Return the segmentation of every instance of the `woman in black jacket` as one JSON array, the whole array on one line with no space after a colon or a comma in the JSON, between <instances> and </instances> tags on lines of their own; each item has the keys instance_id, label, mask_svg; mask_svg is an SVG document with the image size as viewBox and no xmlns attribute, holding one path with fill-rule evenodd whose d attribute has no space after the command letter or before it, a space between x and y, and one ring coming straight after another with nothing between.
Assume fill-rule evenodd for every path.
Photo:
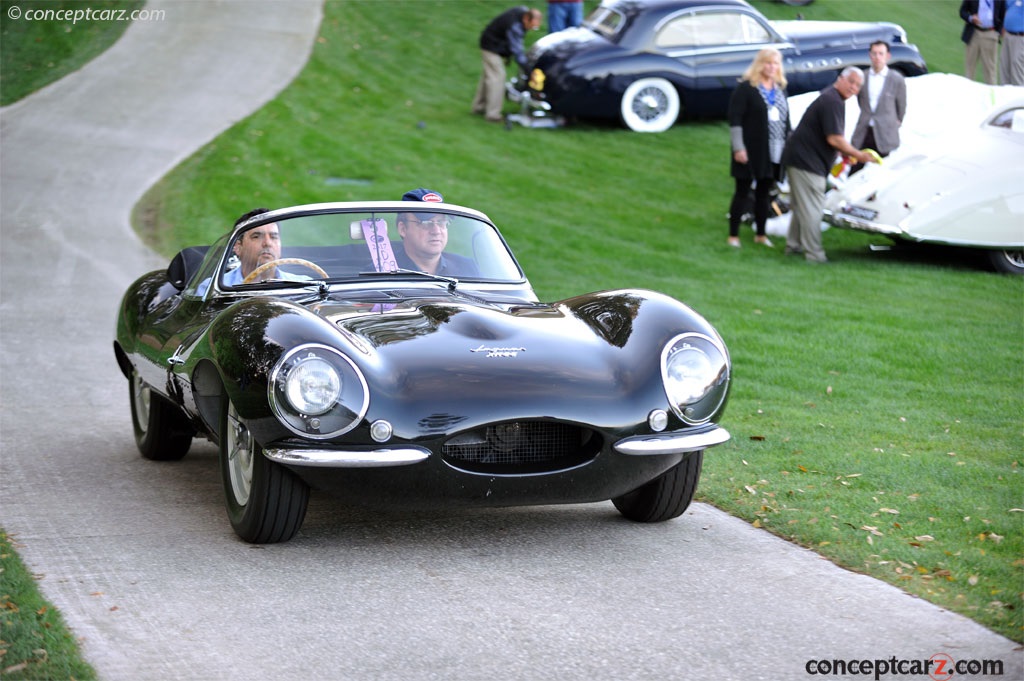
<instances>
[{"instance_id":1,"label":"woman in black jacket","mask_svg":"<svg viewBox=\"0 0 1024 681\"><path fill-rule=\"evenodd\" d=\"M781 153L786 140L791 131L788 102L785 95L786 80L779 51L768 47L760 51L741 79L731 98L728 113L732 151L731 174L735 181L735 189L729 213L729 245L740 248L739 229L745 201L754 185L754 204L755 242L770 247L771 243L765 234L765 229L773 186L781 177Z\"/></svg>"}]
</instances>

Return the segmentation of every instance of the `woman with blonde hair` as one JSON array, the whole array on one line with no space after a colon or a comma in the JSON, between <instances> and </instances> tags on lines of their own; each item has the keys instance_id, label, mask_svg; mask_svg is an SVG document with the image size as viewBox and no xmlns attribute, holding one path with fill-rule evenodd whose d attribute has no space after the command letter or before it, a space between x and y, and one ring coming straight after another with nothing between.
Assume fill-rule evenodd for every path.
<instances>
[{"instance_id":1,"label":"woman with blonde hair","mask_svg":"<svg viewBox=\"0 0 1024 681\"><path fill-rule=\"evenodd\" d=\"M739 82L731 97L728 113L732 151L731 174L735 181L735 190L729 212L729 245L740 248L739 229L744 203L754 186L754 210L755 242L770 247L771 243L764 232L774 183L781 179L781 155L786 140L791 131L788 102L784 91L787 83L779 50L767 48L759 51Z\"/></svg>"}]
</instances>

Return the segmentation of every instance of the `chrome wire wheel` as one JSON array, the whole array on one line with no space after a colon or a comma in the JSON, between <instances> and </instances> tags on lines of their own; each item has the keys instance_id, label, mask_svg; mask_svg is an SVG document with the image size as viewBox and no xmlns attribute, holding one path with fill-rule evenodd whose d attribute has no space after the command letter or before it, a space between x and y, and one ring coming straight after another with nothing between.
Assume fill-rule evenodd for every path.
<instances>
[{"instance_id":1,"label":"chrome wire wheel","mask_svg":"<svg viewBox=\"0 0 1024 681\"><path fill-rule=\"evenodd\" d=\"M137 370L132 371L131 386L133 398L132 403L136 429L143 437L148 431L150 421L151 399L151 392L149 387L140 377Z\"/></svg>"},{"instance_id":2,"label":"chrome wire wheel","mask_svg":"<svg viewBox=\"0 0 1024 681\"><path fill-rule=\"evenodd\" d=\"M227 469L231 492L236 503L240 506L245 506L248 502L252 487L254 460L254 446L253 439L247 428L241 421L233 404L229 403L227 418L226 446L227 460Z\"/></svg>"},{"instance_id":3,"label":"chrome wire wheel","mask_svg":"<svg viewBox=\"0 0 1024 681\"><path fill-rule=\"evenodd\" d=\"M624 92L620 106L620 115L625 125L630 129L637 132L663 132L671 127L680 115L680 97L674 86L663 78L641 78L630 84Z\"/></svg>"}]
</instances>

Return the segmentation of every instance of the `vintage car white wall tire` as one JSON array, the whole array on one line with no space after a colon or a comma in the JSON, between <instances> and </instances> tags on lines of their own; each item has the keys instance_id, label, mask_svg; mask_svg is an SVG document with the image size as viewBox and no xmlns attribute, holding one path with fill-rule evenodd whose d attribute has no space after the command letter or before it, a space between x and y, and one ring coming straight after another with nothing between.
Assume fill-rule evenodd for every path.
<instances>
[{"instance_id":1,"label":"vintage car white wall tire","mask_svg":"<svg viewBox=\"0 0 1024 681\"><path fill-rule=\"evenodd\" d=\"M680 101L678 92L670 82L661 78L642 78L631 83L623 94L620 107L621 119L629 129L638 132L649 132L654 133L666 131L676 122L680 112Z\"/></svg>"},{"instance_id":2,"label":"vintage car white wall tire","mask_svg":"<svg viewBox=\"0 0 1024 681\"><path fill-rule=\"evenodd\" d=\"M129 383L130 403L134 433L138 449L144 458L157 461L168 461L179 460L185 456L190 448L195 432L183 414L161 396L154 393L134 369Z\"/></svg>"},{"instance_id":3,"label":"vintage car white wall tire","mask_svg":"<svg viewBox=\"0 0 1024 681\"><path fill-rule=\"evenodd\" d=\"M221 411L219 459L228 515L233 529L240 538L254 544L275 543L289 540L297 533L302 524L308 506L309 488L307 484L286 468L266 458L261 447L240 418L234 406L225 395Z\"/></svg>"},{"instance_id":4,"label":"vintage car white wall tire","mask_svg":"<svg viewBox=\"0 0 1024 681\"><path fill-rule=\"evenodd\" d=\"M685 511L692 501L700 478L702 468L703 450L692 453L683 461L660 476L631 492L612 500L614 505L624 517L639 522L660 522L677 517Z\"/></svg>"},{"instance_id":5,"label":"vintage car white wall tire","mask_svg":"<svg viewBox=\"0 0 1024 681\"><path fill-rule=\"evenodd\" d=\"M989 259L994 268L999 272L1020 275L1024 275L1024 250L1001 250L997 251L989 251Z\"/></svg>"}]
</instances>

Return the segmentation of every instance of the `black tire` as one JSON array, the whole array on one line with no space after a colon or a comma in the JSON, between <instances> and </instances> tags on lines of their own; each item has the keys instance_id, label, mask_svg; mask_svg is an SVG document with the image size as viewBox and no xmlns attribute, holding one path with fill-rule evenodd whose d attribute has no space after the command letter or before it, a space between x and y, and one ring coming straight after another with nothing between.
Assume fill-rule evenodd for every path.
<instances>
[{"instance_id":1,"label":"black tire","mask_svg":"<svg viewBox=\"0 0 1024 681\"><path fill-rule=\"evenodd\" d=\"M182 459L188 452L195 434L195 430L181 411L161 396L155 393L151 389L139 376L137 371L133 371L129 382L130 404L134 433L137 446L143 458L156 461L173 461Z\"/></svg>"},{"instance_id":2,"label":"black tire","mask_svg":"<svg viewBox=\"0 0 1024 681\"><path fill-rule=\"evenodd\" d=\"M219 458L228 516L235 533L243 540L255 544L277 543L290 540L300 530L308 505L310 487L287 468L265 458L262 448L239 417L233 405L225 395L221 410Z\"/></svg>"},{"instance_id":3,"label":"black tire","mask_svg":"<svg viewBox=\"0 0 1024 681\"><path fill-rule=\"evenodd\" d=\"M1020 250L1000 250L988 252L990 262L996 271L1011 274L1024 275L1024 251Z\"/></svg>"},{"instance_id":4,"label":"black tire","mask_svg":"<svg viewBox=\"0 0 1024 681\"><path fill-rule=\"evenodd\" d=\"M695 494L702 469L703 450L692 453L683 461L657 478L647 483L635 490L611 501L623 516L633 521L649 523L665 521L679 516L688 508Z\"/></svg>"}]
</instances>

